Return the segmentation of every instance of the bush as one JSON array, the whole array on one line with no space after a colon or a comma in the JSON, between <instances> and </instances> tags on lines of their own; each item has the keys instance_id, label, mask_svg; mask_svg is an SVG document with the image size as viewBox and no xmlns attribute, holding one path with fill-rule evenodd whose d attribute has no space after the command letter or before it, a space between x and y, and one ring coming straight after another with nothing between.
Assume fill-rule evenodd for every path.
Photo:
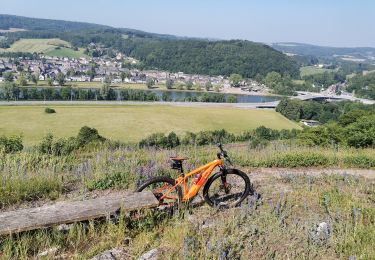
<instances>
[{"instance_id":1,"label":"bush","mask_svg":"<svg viewBox=\"0 0 375 260\"><path fill-rule=\"evenodd\" d=\"M62 138L55 141L52 134L48 134L48 135L44 137L40 144L37 146L37 150L41 153L55 155L55 156L68 155L75 150L82 148L89 144L94 143L103 143L106 139L98 134L98 131L94 128L92 128L85 126L80 129L77 137L70 137L66 139Z\"/></svg>"},{"instance_id":2,"label":"bush","mask_svg":"<svg viewBox=\"0 0 375 260\"><path fill-rule=\"evenodd\" d=\"M368 169L373 168L375 167L375 158L370 157L365 155L352 155L344 158L344 162L346 166L353 167L364 168Z\"/></svg>"},{"instance_id":3,"label":"bush","mask_svg":"<svg viewBox=\"0 0 375 260\"><path fill-rule=\"evenodd\" d=\"M287 153L283 154L258 162L256 166L267 167L284 167L286 168L305 167L329 166L332 163L329 157L322 154L309 152L307 153Z\"/></svg>"},{"instance_id":4,"label":"bush","mask_svg":"<svg viewBox=\"0 0 375 260\"><path fill-rule=\"evenodd\" d=\"M45 113L50 114L56 113L55 109L50 108L46 107L48 108L45 108L44 112L45 110Z\"/></svg>"},{"instance_id":5,"label":"bush","mask_svg":"<svg viewBox=\"0 0 375 260\"><path fill-rule=\"evenodd\" d=\"M153 134L146 138L140 141L139 144L140 147L149 147L168 148L172 148L176 147L181 144L179 138L173 131L166 136L162 133L157 133Z\"/></svg>"},{"instance_id":6,"label":"bush","mask_svg":"<svg viewBox=\"0 0 375 260\"><path fill-rule=\"evenodd\" d=\"M227 103L237 103L237 97L234 95L229 95L227 98Z\"/></svg>"},{"instance_id":7,"label":"bush","mask_svg":"<svg viewBox=\"0 0 375 260\"><path fill-rule=\"evenodd\" d=\"M77 143L79 146L83 146L87 144L88 143L96 141L100 142L105 141L105 138L99 135L97 129L88 127L89 126L85 126L80 129L78 134L76 138L77 139Z\"/></svg>"},{"instance_id":8,"label":"bush","mask_svg":"<svg viewBox=\"0 0 375 260\"><path fill-rule=\"evenodd\" d=\"M2 150L6 153L12 153L21 151L23 148L22 139L23 138L19 136L7 137L4 136L0 137L0 150Z\"/></svg>"}]
</instances>

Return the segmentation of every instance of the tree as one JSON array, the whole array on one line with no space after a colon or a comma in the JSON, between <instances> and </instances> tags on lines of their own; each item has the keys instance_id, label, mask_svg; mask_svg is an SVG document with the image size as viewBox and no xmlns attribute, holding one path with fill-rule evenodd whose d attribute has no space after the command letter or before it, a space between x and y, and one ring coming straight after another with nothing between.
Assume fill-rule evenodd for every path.
<instances>
[{"instance_id":1,"label":"tree","mask_svg":"<svg viewBox=\"0 0 375 260\"><path fill-rule=\"evenodd\" d=\"M220 87L217 85L214 86L214 91L216 92L220 92Z\"/></svg>"},{"instance_id":2,"label":"tree","mask_svg":"<svg viewBox=\"0 0 375 260\"><path fill-rule=\"evenodd\" d=\"M207 92L208 91L212 88L212 83L209 81L208 80L205 84L205 88Z\"/></svg>"},{"instance_id":3,"label":"tree","mask_svg":"<svg viewBox=\"0 0 375 260\"><path fill-rule=\"evenodd\" d=\"M147 78L146 83L147 88L152 88L155 84L155 82L153 78Z\"/></svg>"},{"instance_id":4,"label":"tree","mask_svg":"<svg viewBox=\"0 0 375 260\"><path fill-rule=\"evenodd\" d=\"M166 82L166 88L168 89L172 89L174 84L174 81L170 79L167 79Z\"/></svg>"},{"instance_id":5,"label":"tree","mask_svg":"<svg viewBox=\"0 0 375 260\"><path fill-rule=\"evenodd\" d=\"M188 90L192 90L193 88L193 83L190 79L186 84L186 89Z\"/></svg>"},{"instance_id":6,"label":"tree","mask_svg":"<svg viewBox=\"0 0 375 260\"><path fill-rule=\"evenodd\" d=\"M177 90L184 90L184 85L185 84L181 83L177 86Z\"/></svg>"},{"instance_id":7,"label":"tree","mask_svg":"<svg viewBox=\"0 0 375 260\"><path fill-rule=\"evenodd\" d=\"M264 80L267 87L272 88L270 89L275 89L278 84L282 81L282 79L281 75L277 72L272 71L274 72L269 72L266 76L265 80Z\"/></svg>"},{"instance_id":8,"label":"tree","mask_svg":"<svg viewBox=\"0 0 375 260\"><path fill-rule=\"evenodd\" d=\"M62 73L60 71L57 75L56 80L60 86L64 86L65 82L66 82L65 75Z\"/></svg>"},{"instance_id":9,"label":"tree","mask_svg":"<svg viewBox=\"0 0 375 260\"><path fill-rule=\"evenodd\" d=\"M234 95L229 95L227 99L227 102L230 103L237 103L237 97Z\"/></svg>"},{"instance_id":10,"label":"tree","mask_svg":"<svg viewBox=\"0 0 375 260\"><path fill-rule=\"evenodd\" d=\"M9 100L13 99L16 100L19 94L19 88L12 82L6 82L1 85L2 90L3 94L5 99L9 101Z\"/></svg>"},{"instance_id":11,"label":"tree","mask_svg":"<svg viewBox=\"0 0 375 260\"><path fill-rule=\"evenodd\" d=\"M121 72L120 76L122 81L123 83L126 78L130 78L131 77L131 73L128 71L124 72Z\"/></svg>"},{"instance_id":12,"label":"tree","mask_svg":"<svg viewBox=\"0 0 375 260\"><path fill-rule=\"evenodd\" d=\"M230 79L229 77L230 85L233 87L240 87L240 84L243 79L241 75L237 74L231 74Z\"/></svg>"},{"instance_id":13,"label":"tree","mask_svg":"<svg viewBox=\"0 0 375 260\"><path fill-rule=\"evenodd\" d=\"M109 96L110 92L110 85L108 83L104 83L101 88L100 90L100 94L102 98L102 99L107 100Z\"/></svg>"},{"instance_id":14,"label":"tree","mask_svg":"<svg viewBox=\"0 0 375 260\"><path fill-rule=\"evenodd\" d=\"M53 82L54 82L53 78L49 77L48 76L47 82L48 86L53 86Z\"/></svg>"},{"instance_id":15,"label":"tree","mask_svg":"<svg viewBox=\"0 0 375 260\"><path fill-rule=\"evenodd\" d=\"M202 91L202 86L198 83L196 86L196 91Z\"/></svg>"},{"instance_id":16,"label":"tree","mask_svg":"<svg viewBox=\"0 0 375 260\"><path fill-rule=\"evenodd\" d=\"M10 72L5 72L4 74L3 72L3 77L5 82L13 82L14 77L12 76L14 75Z\"/></svg>"},{"instance_id":17,"label":"tree","mask_svg":"<svg viewBox=\"0 0 375 260\"><path fill-rule=\"evenodd\" d=\"M262 83L263 82L263 78L261 74L258 73L255 77L254 80L258 82L258 83Z\"/></svg>"},{"instance_id":18,"label":"tree","mask_svg":"<svg viewBox=\"0 0 375 260\"><path fill-rule=\"evenodd\" d=\"M39 74L35 73L36 74L31 74L30 78L32 82L36 85L38 85L39 78Z\"/></svg>"},{"instance_id":19,"label":"tree","mask_svg":"<svg viewBox=\"0 0 375 260\"><path fill-rule=\"evenodd\" d=\"M27 82L26 78L22 75L17 79L17 84L20 86L27 86Z\"/></svg>"},{"instance_id":20,"label":"tree","mask_svg":"<svg viewBox=\"0 0 375 260\"><path fill-rule=\"evenodd\" d=\"M87 73L87 76L91 77L90 78L90 80L93 80L96 75L96 71L94 66L93 65Z\"/></svg>"},{"instance_id":21,"label":"tree","mask_svg":"<svg viewBox=\"0 0 375 260\"><path fill-rule=\"evenodd\" d=\"M109 76L105 76L104 81L104 83L110 85L112 81L111 77Z\"/></svg>"}]
</instances>

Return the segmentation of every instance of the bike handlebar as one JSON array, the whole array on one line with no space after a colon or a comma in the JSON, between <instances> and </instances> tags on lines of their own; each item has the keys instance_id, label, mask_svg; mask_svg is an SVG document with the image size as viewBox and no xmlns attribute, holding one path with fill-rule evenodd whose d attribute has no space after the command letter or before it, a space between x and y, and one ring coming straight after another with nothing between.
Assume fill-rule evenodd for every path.
<instances>
[{"instance_id":1,"label":"bike handlebar","mask_svg":"<svg viewBox=\"0 0 375 260\"><path fill-rule=\"evenodd\" d=\"M218 143L217 145L218 149L219 147L220 153L217 154L217 155L220 160L222 155L226 161L230 164L232 164L229 157L227 153L223 148L223 145L220 143Z\"/></svg>"}]
</instances>

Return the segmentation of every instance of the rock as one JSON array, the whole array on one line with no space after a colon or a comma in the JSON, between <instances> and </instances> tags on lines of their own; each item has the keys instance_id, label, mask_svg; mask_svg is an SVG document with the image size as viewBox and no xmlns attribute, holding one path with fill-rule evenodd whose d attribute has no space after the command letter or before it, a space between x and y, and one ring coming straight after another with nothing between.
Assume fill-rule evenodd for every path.
<instances>
[{"instance_id":1,"label":"rock","mask_svg":"<svg viewBox=\"0 0 375 260\"><path fill-rule=\"evenodd\" d=\"M330 239L331 235L331 228L329 224L325 222L320 222L322 223L317 224L315 230L314 229L313 240L318 244L323 244L327 242Z\"/></svg>"},{"instance_id":2,"label":"rock","mask_svg":"<svg viewBox=\"0 0 375 260\"><path fill-rule=\"evenodd\" d=\"M53 247L51 248L50 248L42 252L37 255L39 257L44 257L49 255L52 254L56 253L58 251L59 247Z\"/></svg>"},{"instance_id":3,"label":"rock","mask_svg":"<svg viewBox=\"0 0 375 260\"><path fill-rule=\"evenodd\" d=\"M140 260L157 260L159 254L159 250L160 249L156 248L154 249L153 249L143 254L139 259Z\"/></svg>"},{"instance_id":4,"label":"rock","mask_svg":"<svg viewBox=\"0 0 375 260\"><path fill-rule=\"evenodd\" d=\"M103 252L100 254L90 259L93 260L113 260L132 259L132 257L128 254L127 254L123 248L115 248Z\"/></svg>"},{"instance_id":5,"label":"rock","mask_svg":"<svg viewBox=\"0 0 375 260\"><path fill-rule=\"evenodd\" d=\"M59 231L69 231L73 226L73 224L69 224L69 225L66 224L62 224L58 226L57 229Z\"/></svg>"}]
</instances>

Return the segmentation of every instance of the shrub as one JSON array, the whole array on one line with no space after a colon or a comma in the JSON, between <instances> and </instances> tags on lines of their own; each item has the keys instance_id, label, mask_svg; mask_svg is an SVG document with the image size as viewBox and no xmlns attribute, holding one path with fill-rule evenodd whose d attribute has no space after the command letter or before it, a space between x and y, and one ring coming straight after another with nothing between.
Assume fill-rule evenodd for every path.
<instances>
[{"instance_id":1,"label":"shrub","mask_svg":"<svg viewBox=\"0 0 375 260\"><path fill-rule=\"evenodd\" d=\"M97 129L88 127L89 126L85 126L80 129L78 134L76 138L77 139L77 143L79 146L83 146L88 143L95 141L99 141L100 142L105 141L105 138L99 135Z\"/></svg>"},{"instance_id":2,"label":"shrub","mask_svg":"<svg viewBox=\"0 0 375 260\"><path fill-rule=\"evenodd\" d=\"M44 112L45 110L45 113L50 114L56 113L55 109L50 108L46 107L48 108L45 108Z\"/></svg>"},{"instance_id":3,"label":"shrub","mask_svg":"<svg viewBox=\"0 0 375 260\"><path fill-rule=\"evenodd\" d=\"M0 150L4 150L5 153L12 153L21 151L23 148L22 139L23 138L19 136L7 137L4 136L0 137Z\"/></svg>"},{"instance_id":4,"label":"shrub","mask_svg":"<svg viewBox=\"0 0 375 260\"><path fill-rule=\"evenodd\" d=\"M237 103L237 97L234 95L229 95L227 98L227 103Z\"/></svg>"},{"instance_id":5,"label":"shrub","mask_svg":"<svg viewBox=\"0 0 375 260\"><path fill-rule=\"evenodd\" d=\"M153 134L146 138L140 141L139 144L140 147L149 147L168 148L173 148L181 144L178 136L173 132L170 132L167 137L166 135L162 133L157 133Z\"/></svg>"},{"instance_id":6,"label":"shrub","mask_svg":"<svg viewBox=\"0 0 375 260\"><path fill-rule=\"evenodd\" d=\"M98 134L98 131L94 128L92 128L85 126L80 129L77 137L70 137L66 139L63 138L56 141L55 142L52 133L45 136L41 142L37 147L37 149L40 153L49 154L57 156L64 155L68 155L77 149L82 148L91 143L103 143L106 139Z\"/></svg>"},{"instance_id":7,"label":"shrub","mask_svg":"<svg viewBox=\"0 0 375 260\"><path fill-rule=\"evenodd\" d=\"M265 163L272 167L309 167L324 166L328 166L330 163L330 159L326 156L322 154L308 152L310 153L288 153L280 155L273 159Z\"/></svg>"},{"instance_id":8,"label":"shrub","mask_svg":"<svg viewBox=\"0 0 375 260\"><path fill-rule=\"evenodd\" d=\"M374 168L375 166L375 158L370 157L365 155L352 155L344 158L343 160L345 164L346 165L350 167L356 167L369 169L370 168Z\"/></svg>"}]
</instances>

